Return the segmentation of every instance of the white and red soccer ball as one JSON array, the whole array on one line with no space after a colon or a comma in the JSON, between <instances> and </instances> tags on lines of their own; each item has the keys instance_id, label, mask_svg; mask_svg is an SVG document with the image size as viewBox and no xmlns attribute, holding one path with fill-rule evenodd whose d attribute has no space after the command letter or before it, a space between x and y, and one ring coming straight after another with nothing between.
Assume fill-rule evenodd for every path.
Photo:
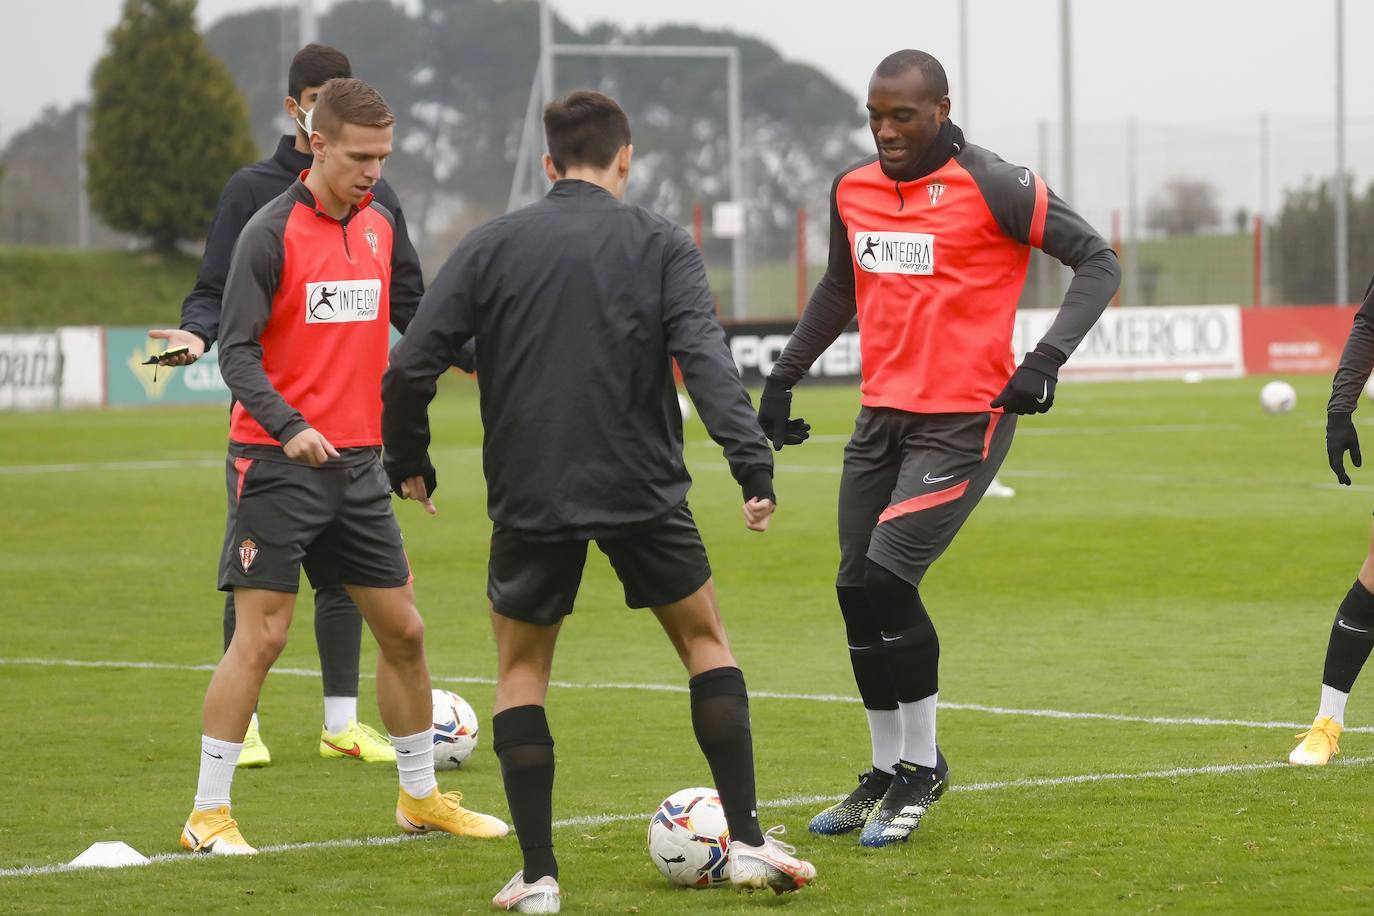
<instances>
[{"instance_id":1,"label":"white and red soccer ball","mask_svg":"<svg viewBox=\"0 0 1374 916\"><path fill-rule=\"evenodd\" d=\"M728 852L730 841L729 831L720 799L713 788L696 787L684 789L674 793L662 802L650 820L647 839L649 855L658 869L671 883L686 887L706 888L728 883L730 876Z\"/></svg>"},{"instance_id":2,"label":"white and red soccer ball","mask_svg":"<svg viewBox=\"0 0 1374 916\"><path fill-rule=\"evenodd\" d=\"M432 692L434 740L434 761L436 770L446 770L457 769L476 749L479 725L477 715L470 704L454 692L435 688Z\"/></svg>"}]
</instances>

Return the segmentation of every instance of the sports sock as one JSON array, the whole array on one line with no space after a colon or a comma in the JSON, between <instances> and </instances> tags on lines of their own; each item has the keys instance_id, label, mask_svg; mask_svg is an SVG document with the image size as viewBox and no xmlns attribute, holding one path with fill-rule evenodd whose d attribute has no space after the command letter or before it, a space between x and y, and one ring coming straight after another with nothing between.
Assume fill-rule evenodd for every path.
<instances>
[{"instance_id":1,"label":"sports sock","mask_svg":"<svg viewBox=\"0 0 1374 916\"><path fill-rule=\"evenodd\" d=\"M357 696L324 696L324 728L330 735L337 735L357 719Z\"/></svg>"},{"instance_id":2,"label":"sports sock","mask_svg":"<svg viewBox=\"0 0 1374 916\"><path fill-rule=\"evenodd\" d=\"M902 735L897 696L890 672L890 663L881 636L881 627L863 587L836 586L837 598L844 620L851 664L856 684L868 718L873 766L876 770L891 774L900 754Z\"/></svg>"},{"instance_id":3,"label":"sports sock","mask_svg":"<svg viewBox=\"0 0 1374 916\"><path fill-rule=\"evenodd\" d=\"M197 791L194 806L196 810L212 810L230 805L231 785L238 759L243 747L242 742L229 742L202 735L202 750Z\"/></svg>"},{"instance_id":4,"label":"sports sock","mask_svg":"<svg viewBox=\"0 0 1374 916\"><path fill-rule=\"evenodd\" d=\"M938 692L918 701L900 703L900 713L902 721L902 745L901 760L925 767L934 768L936 763L936 720Z\"/></svg>"},{"instance_id":5,"label":"sports sock","mask_svg":"<svg viewBox=\"0 0 1374 916\"><path fill-rule=\"evenodd\" d=\"M755 846L763 844L763 835L757 820L755 775L753 763L751 730L747 690L741 670L734 667L722 667L702 672L689 680L693 728L699 745L709 765L733 841Z\"/></svg>"},{"instance_id":6,"label":"sports sock","mask_svg":"<svg viewBox=\"0 0 1374 916\"><path fill-rule=\"evenodd\" d=\"M939 641L932 621L922 602L917 588L871 560L866 561L865 586L869 598L883 621L882 638L899 707L902 729L902 759L921 766L934 767L936 762L936 709L938 690Z\"/></svg>"},{"instance_id":7,"label":"sports sock","mask_svg":"<svg viewBox=\"0 0 1374 916\"><path fill-rule=\"evenodd\" d=\"M1317 718L1328 717L1334 720L1337 724L1344 725L1344 713L1349 694L1323 683L1319 709Z\"/></svg>"},{"instance_id":8,"label":"sports sock","mask_svg":"<svg viewBox=\"0 0 1374 916\"><path fill-rule=\"evenodd\" d=\"M1324 665L1323 684L1348 695L1374 646L1374 597L1357 579L1342 601L1332 626Z\"/></svg>"},{"instance_id":9,"label":"sports sock","mask_svg":"<svg viewBox=\"0 0 1374 916\"><path fill-rule=\"evenodd\" d=\"M396 753L396 760L401 788L414 799L421 799L429 797L437 787L433 756L433 728L408 736L389 736Z\"/></svg>"},{"instance_id":10,"label":"sports sock","mask_svg":"<svg viewBox=\"0 0 1374 916\"><path fill-rule=\"evenodd\" d=\"M872 753L872 763L874 770L891 775L894 771L897 760L902 757L903 739L903 717L900 709L866 709L870 733Z\"/></svg>"},{"instance_id":11,"label":"sports sock","mask_svg":"<svg viewBox=\"0 0 1374 916\"><path fill-rule=\"evenodd\" d=\"M552 830L552 793L555 771L554 744L543 705L524 705L504 710L493 717L493 746L499 760L508 804L523 856L523 880L529 884L545 876L558 877L558 865L553 851Z\"/></svg>"}]
</instances>

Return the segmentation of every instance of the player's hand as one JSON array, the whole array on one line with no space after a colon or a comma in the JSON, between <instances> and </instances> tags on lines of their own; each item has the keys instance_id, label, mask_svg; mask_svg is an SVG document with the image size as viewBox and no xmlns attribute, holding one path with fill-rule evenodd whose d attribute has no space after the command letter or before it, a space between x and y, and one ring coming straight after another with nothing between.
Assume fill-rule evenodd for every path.
<instances>
[{"instance_id":1,"label":"player's hand","mask_svg":"<svg viewBox=\"0 0 1374 916\"><path fill-rule=\"evenodd\" d=\"M784 389L770 378L766 383L761 397L758 415L760 426L776 451L780 451L784 445L799 445L808 439L810 427L803 418L790 418L792 394L790 389Z\"/></svg>"},{"instance_id":2,"label":"player's hand","mask_svg":"<svg viewBox=\"0 0 1374 916\"><path fill-rule=\"evenodd\" d=\"M313 467L319 467L332 458L339 458L339 453L323 435L313 428L308 428L294 436L282 446L286 456L292 460L310 464Z\"/></svg>"},{"instance_id":3,"label":"player's hand","mask_svg":"<svg viewBox=\"0 0 1374 916\"><path fill-rule=\"evenodd\" d=\"M994 408L1002 408L1007 412L1019 415L1046 413L1053 405L1059 365L1049 356L1033 351L1027 353L1002 390L989 405Z\"/></svg>"},{"instance_id":4,"label":"player's hand","mask_svg":"<svg viewBox=\"0 0 1374 916\"><path fill-rule=\"evenodd\" d=\"M401 495L403 499L413 499L421 503L427 513L431 515L437 515L437 509L429 496L425 480L422 475L417 475L403 481L401 485Z\"/></svg>"},{"instance_id":5,"label":"player's hand","mask_svg":"<svg viewBox=\"0 0 1374 916\"><path fill-rule=\"evenodd\" d=\"M161 366L179 366L192 364L205 354L205 342L198 334L180 329L153 329L148 332L149 338L167 340L169 349L187 348L188 352L180 353L159 362Z\"/></svg>"},{"instance_id":6,"label":"player's hand","mask_svg":"<svg viewBox=\"0 0 1374 916\"><path fill-rule=\"evenodd\" d=\"M746 526L749 530L762 532L767 530L771 517L777 506L772 500L754 497L743 504L743 512Z\"/></svg>"},{"instance_id":7,"label":"player's hand","mask_svg":"<svg viewBox=\"0 0 1374 916\"><path fill-rule=\"evenodd\" d=\"M1350 413L1329 413L1327 418L1326 443L1329 464L1340 484L1349 486L1352 482L1344 467L1344 455L1348 450L1353 467L1361 467L1362 462L1358 436Z\"/></svg>"}]
</instances>

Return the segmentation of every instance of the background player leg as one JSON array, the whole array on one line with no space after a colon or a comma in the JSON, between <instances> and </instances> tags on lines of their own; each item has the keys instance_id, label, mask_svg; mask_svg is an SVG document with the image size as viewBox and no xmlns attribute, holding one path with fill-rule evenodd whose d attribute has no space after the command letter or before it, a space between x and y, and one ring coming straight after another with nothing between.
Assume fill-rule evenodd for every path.
<instances>
[{"instance_id":1,"label":"background player leg","mask_svg":"<svg viewBox=\"0 0 1374 916\"><path fill-rule=\"evenodd\" d=\"M1289 763L1295 765L1325 765L1339 750L1337 741L1344 726L1345 706L1355 681L1374 647L1374 532L1372 530L1370 548L1357 579L1341 602L1331 629L1325 660L1319 711L1311 729L1298 736L1300 742L1290 754Z\"/></svg>"},{"instance_id":2,"label":"background player leg","mask_svg":"<svg viewBox=\"0 0 1374 916\"><path fill-rule=\"evenodd\" d=\"M394 762L396 753L386 738L370 727L359 722L357 708L362 619L359 611L343 586L325 586L315 591L315 633L321 668L324 699L324 721L319 752L322 757L359 759L365 762Z\"/></svg>"},{"instance_id":3,"label":"background player leg","mask_svg":"<svg viewBox=\"0 0 1374 916\"><path fill-rule=\"evenodd\" d=\"M424 649L424 623L415 605L412 585L393 588L377 588L349 585L347 589L380 646L377 665L377 699L383 723L389 731L394 746L401 789L396 810L397 823L404 831L422 833L434 829L465 836L492 837L505 835L508 827L499 819L461 808L459 792L440 793L434 773L431 681Z\"/></svg>"},{"instance_id":4,"label":"background player leg","mask_svg":"<svg viewBox=\"0 0 1374 916\"><path fill-rule=\"evenodd\" d=\"M815 876L814 866L791 855L793 850L759 829L748 697L744 679L731 651L722 622L713 581L709 579L697 591L682 600L652 608L688 672L694 732L710 768L731 833L732 883L738 887L759 888L767 886L780 893L802 887Z\"/></svg>"},{"instance_id":5,"label":"background player leg","mask_svg":"<svg viewBox=\"0 0 1374 916\"><path fill-rule=\"evenodd\" d=\"M558 867L552 843L552 791L555 773L554 745L545 714L546 695L560 623L542 625L516 620L492 610L490 616L498 650L498 675L493 718L493 746L499 758L506 795L523 856L523 880L528 886L546 877L558 880Z\"/></svg>"},{"instance_id":6,"label":"background player leg","mask_svg":"<svg viewBox=\"0 0 1374 916\"><path fill-rule=\"evenodd\" d=\"M255 852L244 840L229 813L232 779L247 729L265 677L285 645L295 601L293 593L235 588L236 625L231 643L214 672L204 700L202 747L195 809L182 831L181 845L197 851L238 854Z\"/></svg>"}]
</instances>

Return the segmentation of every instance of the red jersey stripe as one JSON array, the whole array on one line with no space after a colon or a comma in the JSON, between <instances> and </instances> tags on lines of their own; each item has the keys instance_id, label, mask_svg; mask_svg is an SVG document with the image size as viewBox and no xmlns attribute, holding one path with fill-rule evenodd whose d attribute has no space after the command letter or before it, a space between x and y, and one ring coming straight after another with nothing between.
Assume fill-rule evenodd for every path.
<instances>
[{"instance_id":1,"label":"red jersey stripe","mask_svg":"<svg viewBox=\"0 0 1374 916\"><path fill-rule=\"evenodd\" d=\"M1028 240L1030 245L1039 249L1042 245L1048 206L1048 189L1043 179L1038 175L1034 175L1035 199L1034 207Z\"/></svg>"},{"instance_id":2,"label":"red jersey stripe","mask_svg":"<svg viewBox=\"0 0 1374 916\"><path fill-rule=\"evenodd\" d=\"M890 506L880 515L878 523L881 524L896 518L938 506L959 499L967 490L970 481L966 480L952 487L908 499Z\"/></svg>"}]
</instances>

